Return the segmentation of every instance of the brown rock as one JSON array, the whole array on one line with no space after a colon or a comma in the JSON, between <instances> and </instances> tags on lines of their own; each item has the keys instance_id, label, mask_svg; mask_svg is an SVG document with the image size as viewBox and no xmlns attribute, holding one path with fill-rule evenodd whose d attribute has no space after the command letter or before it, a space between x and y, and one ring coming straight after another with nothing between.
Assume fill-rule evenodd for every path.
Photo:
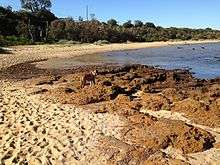
<instances>
[{"instance_id":1,"label":"brown rock","mask_svg":"<svg viewBox=\"0 0 220 165\"><path fill-rule=\"evenodd\" d=\"M182 101L180 101L175 103L171 110L176 112L180 112L185 114L188 118L199 124L211 126L209 127L219 127L220 125L220 110L219 112L220 106L220 99L218 99L208 106L203 102L189 98Z\"/></svg>"},{"instance_id":2,"label":"brown rock","mask_svg":"<svg viewBox=\"0 0 220 165\"><path fill-rule=\"evenodd\" d=\"M142 99L141 103L143 106L145 108L149 110L157 111L162 110L169 110L170 108L170 103L168 99L161 95L157 94L146 94L148 93L144 94L141 98Z\"/></svg>"}]
</instances>

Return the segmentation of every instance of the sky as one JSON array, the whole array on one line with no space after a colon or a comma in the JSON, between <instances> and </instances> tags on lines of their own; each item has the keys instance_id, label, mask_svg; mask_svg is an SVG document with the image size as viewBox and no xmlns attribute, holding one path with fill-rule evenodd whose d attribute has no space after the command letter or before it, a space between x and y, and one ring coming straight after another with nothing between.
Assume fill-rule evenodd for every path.
<instances>
[{"instance_id":1,"label":"sky","mask_svg":"<svg viewBox=\"0 0 220 165\"><path fill-rule=\"evenodd\" d=\"M154 22L157 26L170 27L178 27L201 28L206 28L208 27L216 29L220 29L220 0L52 0L53 5L51 10L56 16L61 17L72 17L77 20L79 16L86 17L86 6L89 5L89 13L94 13L96 18L101 21L105 21L112 18L116 19L120 24L128 20L140 20L144 22ZM20 0L0 0L0 6L7 6L9 5L13 7L13 10L19 10L21 7Z\"/></svg>"}]
</instances>

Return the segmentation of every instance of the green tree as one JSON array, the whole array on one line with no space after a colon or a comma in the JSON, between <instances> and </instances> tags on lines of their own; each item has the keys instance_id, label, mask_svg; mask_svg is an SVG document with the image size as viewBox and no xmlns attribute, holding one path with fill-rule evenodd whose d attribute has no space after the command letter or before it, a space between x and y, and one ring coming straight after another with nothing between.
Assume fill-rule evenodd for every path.
<instances>
[{"instance_id":1,"label":"green tree","mask_svg":"<svg viewBox=\"0 0 220 165\"><path fill-rule=\"evenodd\" d=\"M17 24L17 17L15 13L9 9L5 8L0 6L0 35L16 35L16 30L15 28Z\"/></svg>"},{"instance_id":2,"label":"green tree","mask_svg":"<svg viewBox=\"0 0 220 165\"><path fill-rule=\"evenodd\" d=\"M143 26L143 22L139 20L135 20L134 22L134 26L137 27L142 27Z\"/></svg>"},{"instance_id":3,"label":"green tree","mask_svg":"<svg viewBox=\"0 0 220 165\"><path fill-rule=\"evenodd\" d=\"M117 26L117 21L115 19L111 19L107 21L107 24L111 26Z\"/></svg>"},{"instance_id":4,"label":"green tree","mask_svg":"<svg viewBox=\"0 0 220 165\"><path fill-rule=\"evenodd\" d=\"M20 0L21 2L21 4L22 8L28 10L32 12L37 12L43 10L47 10L51 8L52 4L50 0Z\"/></svg>"},{"instance_id":5,"label":"green tree","mask_svg":"<svg viewBox=\"0 0 220 165\"><path fill-rule=\"evenodd\" d=\"M35 13L35 15L37 18L42 20L43 21L48 21L50 23L58 18L53 14L53 13L48 10L40 10L40 11Z\"/></svg>"},{"instance_id":6,"label":"green tree","mask_svg":"<svg viewBox=\"0 0 220 165\"><path fill-rule=\"evenodd\" d=\"M122 25L124 26L122 27L129 28L133 27L133 25L131 21L132 20L129 20Z\"/></svg>"},{"instance_id":7,"label":"green tree","mask_svg":"<svg viewBox=\"0 0 220 165\"><path fill-rule=\"evenodd\" d=\"M157 27L153 24L155 23L147 22L147 24L146 22L144 26L150 28L155 28Z\"/></svg>"},{"instance_id":8,"label":"green tree","mask_svg":"<svg viewBox=\"0 0 220 165\"><path fill-rule=\"evenodd\" d=\"M81 16L79 16L78 19L79 22L83 22L83 17Z\"/></svg>"}]
</instances>

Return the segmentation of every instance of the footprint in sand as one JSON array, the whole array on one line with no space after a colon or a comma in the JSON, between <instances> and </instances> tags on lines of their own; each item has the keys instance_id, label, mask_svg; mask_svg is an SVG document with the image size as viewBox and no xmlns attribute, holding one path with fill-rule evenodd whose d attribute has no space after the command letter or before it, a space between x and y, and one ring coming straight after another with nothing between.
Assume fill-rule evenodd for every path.
<instances>
[{"instance_id":1,"label":"footprint in sand","mask_svg":"<svg viewBox=\"0 0 220 165\"><path fill-rule=\"evenodd\" d=\"M16 142L12 141L9 146L13 148L14 149L16 149L15 144L15 143Z\"/></svg>"},{"instance_id":2,"label":"footprint in sand","mask_svg":"<svg viewBox=\"0 0 220 165\"><path fill-rule=\"evenodd\" d=\"M35 133L36 131L36 134L39 126L34 126L33 129Z\"/></svg>"},{"instance_id":3,"label":"footprint in sand","mask_svg":"<svg viewBox=\"0 0 220 165\"><path fill-rule=\"evenodd\" d=\"M17 156L13 158L12 163L17 164L18 164L19 160L19 156L18 158Z\"/></svg>"},{"instance_id":4,"label":"footprint in sand","mask_svg":"<svg viewBox=\"0 0 220 165\"><path fill-rule=\"evenodd\" d=\"M46 129L43 129L42 134L46 134Z\"/></svg>"},{"instance_id":5,"label":"footprint in sand","mask_svg":"<svg viewBox=\"0 0 220 165\"><path fill-rule=\"evenodd\" d=\"M10 159L13 155L13 150L9 150L2 158L1 160L1 164L4 165L6 160Z\"/></svg>"}]
</instances>

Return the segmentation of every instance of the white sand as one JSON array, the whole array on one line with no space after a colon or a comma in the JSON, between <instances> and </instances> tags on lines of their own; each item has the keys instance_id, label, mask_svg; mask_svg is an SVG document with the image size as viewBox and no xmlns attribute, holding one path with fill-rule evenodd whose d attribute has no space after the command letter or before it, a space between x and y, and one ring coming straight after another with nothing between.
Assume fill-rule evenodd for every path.
<instances>
[{"instance_id":1,"label":"white sand","mask_svg":"<svg viewBox=\"0 0 220 165\"><path fill-rule=\"evenodd\" d=\"M99 138L103 135L110 136L117 138L120 138L120 127L115 127L115 126L124 124L118 117L110 114L93 114L80 109L73 107L75 106L54 104L53 102L43 100L40 95L29 95L30 92L20 86L6 82L1 82L0 101L0 138L1 136L0 145L0 163L11 164L13 161L18 163L25 162L32 164L105 164L105 159L97 152L95 147Z\"/></svg>"}]
</instances>

